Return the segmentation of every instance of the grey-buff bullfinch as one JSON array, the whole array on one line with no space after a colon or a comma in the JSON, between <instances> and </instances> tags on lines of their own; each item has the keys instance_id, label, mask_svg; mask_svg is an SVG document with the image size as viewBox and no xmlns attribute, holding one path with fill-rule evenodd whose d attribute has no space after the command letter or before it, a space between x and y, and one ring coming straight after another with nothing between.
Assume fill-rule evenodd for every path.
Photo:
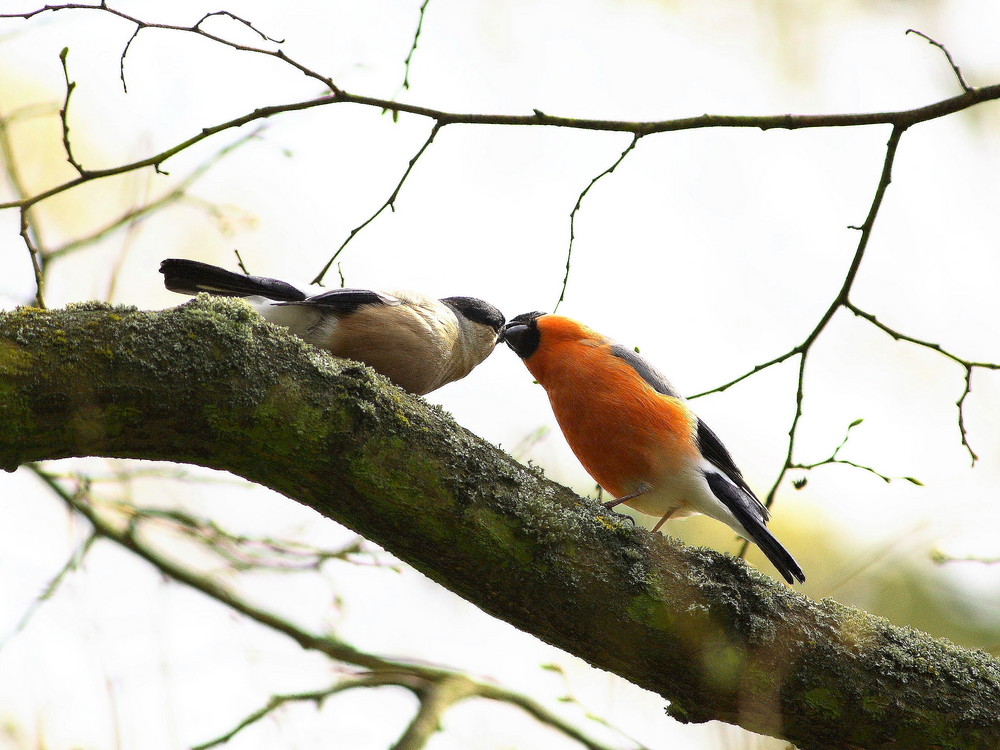
<instances>
[{"instance_id":1,"label":"grey-buff bullfinch","mask_svg":"<svg viewBox=\"0 0 1000 750\"><path fill-rule=\"evenodd\" d=\"M266 320L282 326L309 343L341 357L363 362L406 390L422 396L450 382L463 378L493 351L504 324L504 316L494 306L473 297L453 297L434 299L410 292L383 292L359 289L334 289L311 295L288 283L272 278L244 275L198 261L166 258L159 267L168 290L193 296L202 291L213 295L246 298Z\"/></svg>"},{"instance_id":2,"label":"grey-buff bullfinch","mask_svg":"<svg viewBox=\"0 0 1000 750\"><path fill-rule=\"evenodd\" d=\"M569 445L588 473L616 499L604 504L610 508L623 502L642 513L660 518L653 530L657 532L666 520L701 513L724 523L740 535L756 544L788 583L805 581L803 570L766 527L770 513L752 491L721 440L691 409L665 377L634 351L615 342L576 321L562 316L533 312L516 316L506 324L504 339L546 391L557 421Z\"/></svg>"}]
</instances>

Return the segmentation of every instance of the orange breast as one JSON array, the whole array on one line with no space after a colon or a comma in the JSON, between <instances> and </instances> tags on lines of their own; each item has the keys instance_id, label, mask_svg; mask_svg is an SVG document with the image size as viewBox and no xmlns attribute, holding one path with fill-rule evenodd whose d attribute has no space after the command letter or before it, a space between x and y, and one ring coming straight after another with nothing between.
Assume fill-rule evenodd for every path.
<instances>
[{"instance_id":1,"label":"orange breast","mask_svg":"<svg viewBox=\"0 0 1000 750\"><path fill-rule=\"evenodd\" d=\"M610 354L610 345L598 340L585 339L573 341L556 341L543 347L525 362L527 367L547 391L554 413L568 443L586 470L606 490L617 498L635 492L642 483L656 484L658 479L691 463L698 455L694 437L696 426L695 417L681 400L658 394L623 360Z\"/></svg>"}]
</instances>

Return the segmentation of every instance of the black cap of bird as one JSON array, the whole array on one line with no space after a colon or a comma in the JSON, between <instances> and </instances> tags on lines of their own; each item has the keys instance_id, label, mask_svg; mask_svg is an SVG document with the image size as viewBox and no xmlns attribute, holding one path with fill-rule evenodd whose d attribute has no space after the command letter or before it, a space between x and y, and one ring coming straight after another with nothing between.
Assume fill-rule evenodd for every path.
<instances>
[{"instance_id":1,"label":"black cap of bird","mask_svg":"<svg viewBox=\"0 0 1000 750\"><path fill-rule=\"evenodd\" d=\"M658 530L666 520L701 513L724 523L746 539L755 543L789 584L806 580L802 569L766 527L770 513L751 490L731 456L716 434L695 414L664 376L633 350L618 344L575 320L560 316L534 312L516 316L505 325L504 340L547 392L554 414L568 443L588 473L616 499L604 504L610 508L623 502L642 513L660 518L653 530Z\"/></svg>"},{"instance_id":2,"label":"black cap of bird","mask_svg":"<svg viewBox=\"0 0 1000 750\"><path fill-rule=\"evenodd\" d=\"M185 259L165 259L160 266L166 289L191 296L203 291L212 295L246 298L266 320L282 326L309 343L341 357L363 362L406 390L421 396L467 375L493 351L504 324L504 316L494 306L473 297L453 297L434 299L410 292L383 292L359 289L331 289L311 296L294 285L276 279L240 274L213 265Z\"/></svg>"}]
</instances>

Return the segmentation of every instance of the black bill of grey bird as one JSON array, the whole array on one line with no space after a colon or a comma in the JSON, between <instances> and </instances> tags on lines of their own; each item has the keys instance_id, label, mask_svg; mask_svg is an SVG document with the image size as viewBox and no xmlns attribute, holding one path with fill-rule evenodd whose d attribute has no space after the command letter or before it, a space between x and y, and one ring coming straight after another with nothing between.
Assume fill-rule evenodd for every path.
<instances>
[{"instance_id":1,"label":"black bill of grey bird","mask_svg":"<svg viewBox=\"0 0 1000 750\"><path fill-rule=\"evenodd\" d=\"M245 298L267 321L283 326L304 340L337 356L363 362L409 392L422 396L467 375L493 351L506 321L499 309L474 297L431 298L411 292L384 292L360 289L334 289L311 295L286 282L271 278L240 274L195 260L165 259L160 267L167 290L192 296L202 292L218 296Z\"/></svg>"}]
</instances>

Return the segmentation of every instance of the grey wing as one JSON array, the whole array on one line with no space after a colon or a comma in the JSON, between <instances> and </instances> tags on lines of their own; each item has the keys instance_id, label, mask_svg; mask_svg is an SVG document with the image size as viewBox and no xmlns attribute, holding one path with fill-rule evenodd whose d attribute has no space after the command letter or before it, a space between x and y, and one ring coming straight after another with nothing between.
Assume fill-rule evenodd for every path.
<instances>
[{"instance_id":1,"label":"grey wing","mask_svg":"<svg viewBox=\"0 0 1000 750\"><path fill-rule=\"evenodd\" d=\"M621 359L634 369L654 390L669 397L680 398L679 394L666 377L635 351L619 344L614 344L611 348L612 355Z\"/></svg>"},{"instance_id":2,"label":"grey wing","mask_svg":"<svg viewBox=\"0 0 1000 750\"><path fill-rule=\"evenodd\" d=\"M399 306L403 302L396 297L376 291L356 289L336 289L311 296L299 302L278 303L283 304L316 306L339 316L347 315L356 312L361 306L374 305Z\"/></svg>"}]
</instances>

